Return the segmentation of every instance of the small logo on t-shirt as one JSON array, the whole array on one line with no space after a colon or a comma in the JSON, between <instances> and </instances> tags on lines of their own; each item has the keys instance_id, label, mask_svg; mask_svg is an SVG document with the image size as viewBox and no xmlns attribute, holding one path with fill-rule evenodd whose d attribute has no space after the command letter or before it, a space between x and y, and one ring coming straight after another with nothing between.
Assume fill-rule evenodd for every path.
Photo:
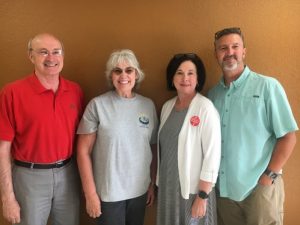
<instances>
[{"instance_id":1,"label":"small logo on t-shirt","mask_svg":"<svg viewBox=\"0 0 300 225\"><path fill-rule=\"evenodd\" d=\"M149 125L149 117L147 115L143 114L142 113L139 117L139 119L138 119L141 126L144 127L148 127Z\"/></svg>"},{"instance_id":2,"label":"small logo on t-shirt","mask_svg":"<svg viewBox=\"0 0 300 225\"><path fill-rule=\"evenodd\" d=\"M194 126L198 126L200 122L200 118L197 116L192 116L190 120L191 125Z\"/></svg>"}]
</instances>

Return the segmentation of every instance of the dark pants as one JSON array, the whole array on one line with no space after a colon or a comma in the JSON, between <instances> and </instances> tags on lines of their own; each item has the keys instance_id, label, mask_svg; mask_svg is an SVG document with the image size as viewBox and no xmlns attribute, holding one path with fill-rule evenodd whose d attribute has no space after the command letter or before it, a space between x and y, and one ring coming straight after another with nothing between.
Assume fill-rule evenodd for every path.
<instances>
[{"instance_id":1,"label":"dark pants","mask_svg":"<svg viewBox=\"0 0 300 225\"><path fill-rule=\"evenodd\" d=\"M147 198L147 194L144 194L144 195L131 199L121 201L113 202L101 202L101 209L102 213L101 215L97 220L97 224L100 225L143 225L144 221L146 202Z\"/></svg>"}]
</instances>

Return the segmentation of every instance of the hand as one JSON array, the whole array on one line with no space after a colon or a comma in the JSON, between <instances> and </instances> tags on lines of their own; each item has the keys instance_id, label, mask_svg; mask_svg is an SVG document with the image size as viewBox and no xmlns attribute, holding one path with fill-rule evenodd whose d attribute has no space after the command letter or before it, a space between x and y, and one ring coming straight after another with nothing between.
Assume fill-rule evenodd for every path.
<instances>
[{"instance_id":1,"label":"hand","mask_svg":"<svg viewBox=\"0 0 300 225\"><path fill-rule=\"evenodd\" d=\"M201 218L205 216L206 212L206 208L207 200L205 199L201 199L201 198L197 196L194 201L192 207L192 217L195 218Z\"/></svg>"},{"instance_id":2,"label":"hand","mask_svg":"<svg viewBox=\"0 0 300 225\"><path fill-rule=\"evenodd\" d=\"M6 220L10 223L17 224L15 223L20 223L21 220L20 215L20 208L19 204L15 198L11 199L3 201L2 210L3 208L3 215Z\"/></svg>"},{"instance_id":3,"label":"hand","mask_svg":"<svg viewBox=\"0 0 300 225\"><path fill-rule=\"evenodd\" d=\"M86 210L89 216L93 218L100 217L101 213L102 215L101 208L101 204L100 199L97 193L94 193L94 194L87 196L86 197Z\"/></svg>"},{"instance_id":4,"label":"hand","mask_svg":"<svg viewBox=\"0 0 300 225\"><path fill-rule=\"evenodd\" d=\"M153 205L155 198L155 184L150 184L148 189L147 196L147 200L146 205L149 207Z\"/></svg>"},{"instance_id":5,"label":"hand","mask_svg":"<svg viewBox=\"0 0 300 225\"><path fill-rule=\"evenodd\" d=\"M269 177L267 175L263 174L263 176L262 174L258 182L260 185L267 186L271 186L273 184L273 180Z\"/></svg>"}]
</instances>

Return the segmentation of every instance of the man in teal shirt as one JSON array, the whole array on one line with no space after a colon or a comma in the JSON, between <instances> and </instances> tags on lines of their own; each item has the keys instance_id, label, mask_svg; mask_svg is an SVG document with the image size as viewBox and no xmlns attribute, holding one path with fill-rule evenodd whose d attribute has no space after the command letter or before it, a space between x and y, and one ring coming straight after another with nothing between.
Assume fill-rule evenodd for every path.
<instances>
[{"instance_id":1,"label":"man in teal shirt","mask_svg":"<svg viewBox=\"0 0 300 225\"><path fill-rule=\"evenodd\" d=\"M219 224L230 225L250 225L283 224L283 210L284 192L283 183L281 175L282 169L292 152L296 142L295 132L298 128L290 107L287 97L281 85L276 79L258 74L252 71L244 63L246 52L243 36L239 28L227 28L215 33L215 55L223 73L221 80L214 88L209 91L208 96L213 102L218 110L221 118L222 136L222 151L221 162L217 186L218 194L218 206Z\"/></svg>"}]
</instances>

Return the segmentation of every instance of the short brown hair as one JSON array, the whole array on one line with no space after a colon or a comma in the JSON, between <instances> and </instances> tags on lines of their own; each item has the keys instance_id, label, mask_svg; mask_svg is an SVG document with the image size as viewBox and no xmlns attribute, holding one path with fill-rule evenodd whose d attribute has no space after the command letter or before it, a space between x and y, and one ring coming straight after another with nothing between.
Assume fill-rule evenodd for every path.
<instances>
[{"instance_id":1,"label":"short brown hair","mask_svg":"<svg viewBox=\"0 0 300 225\"><path fill-rule=\"evenodd\" d=\"M216 41L220 39L222 36L230 34L238 34L241 38L243 42L243 43L245 47L244 38L244 37L240 28L238 27L229 27L231 28L226 28L216 32L215 35L215 39L214 43L216 43Z\"/></svg>"}]
</instances>

